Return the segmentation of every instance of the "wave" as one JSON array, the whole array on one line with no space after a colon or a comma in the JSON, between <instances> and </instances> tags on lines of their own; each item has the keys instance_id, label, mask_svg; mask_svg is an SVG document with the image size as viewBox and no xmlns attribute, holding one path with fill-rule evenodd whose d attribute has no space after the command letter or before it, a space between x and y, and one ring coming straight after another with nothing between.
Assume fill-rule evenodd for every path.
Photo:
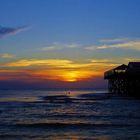
<instances>
[{"instance_id":1,"label":"wave","mask_svg":"<svg viewBox=\"0 0 140 140\"><path fill-rule=\"evenodd\" d=\"M99 124L93 123L65 123L61 122L63 123L59 122L50 122L46 123L47 122L43 123L22 123L14 124L11 126L22 127L50 127L48 128L52 127L59 128L59 127L63 128L68 127L75 127L73 128L78 127L78 128L81 127L79 128L88 127L92 127L90 128L97 127L127 127L136 126L140 126L137 124L111 124L103 123Z\"/></svg>"},{"instance_id":2,"label":"wave","mask_svg":"<svg viewBox=\"0 0 140 140\"><path fill-rule=\"evenodd\" d=\"M0 134L0 139L3 139L8 138L6 139L10 140L14 138L15 139L16 138L17 139L21 139L21 137L32 137L30 135L16 134Z\"/></svg>"},{"instance_id":3,"label":"wave","mask_svg":"<svg viewBox=\"0 0 140 140\"><path fill-rule=\"evenodd\" d=\"M79 102L77 103L82 102L88 102L86 103L97 100L102 100L109 99L109 95L108 97L107 94L85 94L83 95L73 96L73 97L66 95L59 95L47 96L43 96L41 97L40 95L39 99L41 99L41 101L53 103L73 103L77 102L75 103Z\"/></svg>"},{"instance_id":4,"label":"wave","mask_svg":"<svg viewBox=\"0 0 140 140\"><path fill-rule=\"evenodd\" d=\"M50 115L52 114L48 115L47 116L47 118L72 118L83 119L81 118L86 119L109 119L111 120L116 119L120 119L118 120L123 119L140 119L140 116L132 115L134 116L130 115L98 115L84 114L72 113L74 114L56 114ZM42 115L38 116L38 118L45 118L46 116L46 115Z\"/></svg>"}]
</instances>

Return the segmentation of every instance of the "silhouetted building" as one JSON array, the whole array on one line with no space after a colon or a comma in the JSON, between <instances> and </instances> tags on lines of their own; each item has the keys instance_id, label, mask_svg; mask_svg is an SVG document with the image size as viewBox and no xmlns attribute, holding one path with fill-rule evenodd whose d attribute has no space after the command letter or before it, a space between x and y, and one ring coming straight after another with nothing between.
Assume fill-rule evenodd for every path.
<instances>
[{"instance_id":1,"label":"silhouetted building","mask_svg":"<svg viewBox=\"0 0 140 140\"><path fill-rule=\"evenodd\" d=\"M128 95L128 94L136 96L139 94L139 97L140 95L140 93L139 93L140 89L140 62L129 62L129 64L127 65L124 64L119 66L115 68L105 72L104 75L104 79L108 79L108 87L109 93L115 93L124 94Z\"/></svg>"}]
</instances>

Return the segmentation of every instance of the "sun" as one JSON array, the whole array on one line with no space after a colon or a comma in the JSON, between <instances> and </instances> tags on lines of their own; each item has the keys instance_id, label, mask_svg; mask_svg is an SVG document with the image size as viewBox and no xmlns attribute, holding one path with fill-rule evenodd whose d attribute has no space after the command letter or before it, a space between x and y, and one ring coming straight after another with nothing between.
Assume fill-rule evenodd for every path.
<instances>
[{"instance_id":1,"label":"sun","mask_svg":"<svg viewBox=\"0 0 140 140\"><path fill-rule=\"evenodd\" d=\"M72 71L68 72L65 72L63 76L64 81L71 82L76 82L77 81L79 76L78 72Z\"/></svg>"}]
</instances>

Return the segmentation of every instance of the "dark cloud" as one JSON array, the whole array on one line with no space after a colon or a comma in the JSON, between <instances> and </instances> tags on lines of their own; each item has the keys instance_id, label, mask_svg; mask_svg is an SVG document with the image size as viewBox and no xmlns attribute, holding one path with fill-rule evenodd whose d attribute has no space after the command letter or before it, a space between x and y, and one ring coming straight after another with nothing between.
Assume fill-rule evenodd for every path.
<instances>
[{"instance_id":1,"label":"dark cloud","mask_svg":"<svg viewBox=\"0 0 140 140\"><path fill-rule=\"evenodd\" d=\"M29 80L16 79L14 80L0 80L0 90L5 90L9 89L7 90L28 89L106 89L107 87L107 81L106 81L101 77L96 78L98 77L91 79L90 79L86 81L71 82L67 82L52 80L36 80L32 79L31 81Z\"/></svg>"},{"instance_id":2,"label":"dark cloud","mask_svg":"<svg viewBox=\"0 0 140 140\"><path fill-rule=\"evenodd\" d=\"M0 38L5 37L3 36L14 35L20 32L28 29L30 27L28 26L22 26L13 28L11 27L6 27L0 26Z\"/></svg>"}]
</instances>

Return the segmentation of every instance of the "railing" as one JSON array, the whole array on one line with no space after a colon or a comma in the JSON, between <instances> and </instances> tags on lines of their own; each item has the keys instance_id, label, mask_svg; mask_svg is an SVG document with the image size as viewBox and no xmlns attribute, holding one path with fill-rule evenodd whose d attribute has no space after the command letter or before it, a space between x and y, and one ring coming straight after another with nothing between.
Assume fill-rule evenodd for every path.
<instances>
[{"instance_id":1,"label":"railing","mask_svg":"<svg viewBox=\"0 0 140 140\"><path fill-rule=\"evenodd\" d=\"M104 73L104 78L106 79L110 77L115 76L121 75L126 73L126 70L117 70L113 69L111 70L110 70Z\"/></svg>"}]
</instances>

